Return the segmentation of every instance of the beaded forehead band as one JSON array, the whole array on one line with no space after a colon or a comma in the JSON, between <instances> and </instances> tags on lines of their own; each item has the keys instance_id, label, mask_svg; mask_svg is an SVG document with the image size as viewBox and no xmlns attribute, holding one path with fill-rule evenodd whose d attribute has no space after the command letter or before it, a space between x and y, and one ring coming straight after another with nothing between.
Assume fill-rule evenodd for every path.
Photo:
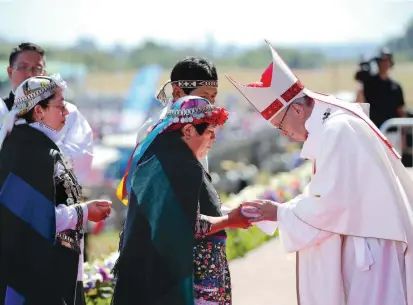
<instances>
[{"instance_id":1,"label":"beaded forehead band","mask_svg":"<svg viewBox=\"0 0 413 305\"><path fill-rule=\"evenodd\" d=\"M28 112L37 104L41 101L46 99L53 95L56 88L60 88L64 91L67 87L66 83L58 73L49 77L42 77L38 76L34 78L37 82L36 85L40 85L40 87L31 89L30 86L30 82L33 81L32 79L26 80L21 89L20 87L16 90L18 95L20 88L25 95L20 97L16 97L14 104L12 109L19 113L17 115L23 115Z\"/></svg>"},{"instance_id":2,"label":"beaded forehead band","mask_svg":"<svg viewBox=\"0 0 413 305\"><path fill-rule=\"evenodd\" d=\"M180 80L182 81L172 82L170 83L172 84L177 83L178 87L183 88L196 88L204 86L211 87L218 87L218 81L214 81L198 80Z\"/></svg>"},{"instance_id":3,"label":"beaded forehead band","mask_svg":"<svg viewBox=\"0 0 413 305\"><path fill-rule=\"evenodd\" d=\"M184 80L174 81L168 80L161 88L157 93L155 98L165 105L167 103L168 99L168 98L165 91L166 87L170 84L171 86L175 85L183 89L195 89L201 87L213 87L217 88L218 86L218 81L212 80Z\"/></svg>"},{"instance_id":4,"label":"beaded forehead band","mask_svg":"<svg viewBox=\"0 0 413 305\"><path fill-rule=\"evenodd\" d=\"M187 109L177 110L171 110L167 111L166 116L169 117L173 117L172 122L175 123L190 123L197 119L201 119L205 117L206 116L212 116L212 112L218 108L213 105L206 105L200 107Z\"/></svg>"}]
</instances>

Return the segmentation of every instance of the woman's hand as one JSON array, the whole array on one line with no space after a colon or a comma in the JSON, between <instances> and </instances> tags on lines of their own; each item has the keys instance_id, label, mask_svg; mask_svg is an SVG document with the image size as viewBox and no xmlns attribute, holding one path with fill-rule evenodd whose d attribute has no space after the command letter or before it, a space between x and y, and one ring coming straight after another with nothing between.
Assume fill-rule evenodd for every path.
<instances>
[{"instance_id":1,"label":"woman's hand","mask_svg":"<svg viewBox=\"0 0 413 305\"><path fill-rule=\"evenodd\" d=\"M228 213L228 227L233 228L241 228L246 229L250 227L251 225L248 218L244 216L241 212L241 208L242 206L241 205L236 208L232 210Z\"/></svg>"},{"instance_id":2,"label":"woman's hand","mask_svg":"<svg viewBox=\"0 0 413 305\"><path fill-rule=\"evenodd\" d=\"M87 202L86 202L88 210L88 220L94 222L98 222L105 219L110 215L112 202L111 201L103 200L92 200Z\"/></svg>"}]
</instances>

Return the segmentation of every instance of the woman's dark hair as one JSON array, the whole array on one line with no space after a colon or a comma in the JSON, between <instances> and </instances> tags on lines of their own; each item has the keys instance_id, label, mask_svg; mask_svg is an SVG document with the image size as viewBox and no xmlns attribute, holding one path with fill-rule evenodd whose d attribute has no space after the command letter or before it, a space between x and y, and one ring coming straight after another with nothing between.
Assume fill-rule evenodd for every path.
<instances>
[{"instance_id":1,"label":"woman's dark hair","mask_svg":"<svg viewBox=\"0 0 413 305\"><path fill-rule=\"evenodd\" d=\"M210 125L207 123L200 123L202 124L193 125L199 135L202 135L208 127ZM178 129L174 129L167 132L171 133L176 134L180 136L181 137L184 135L182 129L182 128L184 125L183 123Z\"/></svg>"},{"instance_id":2,"label":"woman's dark hair","mask_svg":"<svg viewBox=\"0 0 413 305\"><path fill-rule=\"evenodd\" d=\"M199 135L202 135L208 127L210 125L207 123L200 123L202 124L194 125L194 126L196 130Z\"/></svg>"},{"instance_id":3,"label":"woman's dark hair","mask_svg":"<svg viewBox=\"0 0 413 305\"><path fill-rule=\"evenodd\" d=\"M175 65L171 72L170 79L173 82L185 80L197 80L218 81L218 77L215 65L210 61L202 57L196 56L197 57L192 56L186 57ZM191 91L195 89L191 88L181 88L186 94L190 94Z\"/></svg>"},{"instance_id":4,"label":"woman's dark hair","mask_svg":"<svg viewBox=\"0 0 413 305\"><path fill-rule=\"evenodd\" d=\"M20 117L23 119L25 119L28 124L33 123L35 122L34 117L34 108L36 107L33 107L33 108L22 116ZM37 104L35 105L38 105L45 109L47 108L51 100L54 98L55 94L52 94L51 96L41 101Z\"/></svg>"},{"instance_id":5,"label":"woman's dark hair","mask_svg":"<svg viewBox=\"0 0 413 305\"><path fill-rule=\"evenodd\" d=\"M202 135L208 127L210 125L207 123L200 123L202 124L193 125L195 129L199 135ZM182 128L176 131L181 135L182 137L183 135L183 133Z\"/></svg>"}]
</instances>

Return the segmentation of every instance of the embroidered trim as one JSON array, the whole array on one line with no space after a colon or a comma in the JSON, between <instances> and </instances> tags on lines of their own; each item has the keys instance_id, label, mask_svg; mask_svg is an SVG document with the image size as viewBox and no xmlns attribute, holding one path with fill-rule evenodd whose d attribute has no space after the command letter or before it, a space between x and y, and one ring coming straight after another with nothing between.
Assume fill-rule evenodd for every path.
<instances>
[{"instance_id":1,"label":"embroidered trim","mask_svg":"<svg viewBox=\"0 0 413 305\"><path fill-rule=\"evenodd\" d=\"M77 204L75 207L77 215L77 220L76 229L77 231L81 231L83 228L83 211L82 206Z\"/></svg>"},{"instance_id":2,"label":"embroidered trim","mask_svg":"<svg viewBox=\"0 0 413 305\"><path fill-rule=\"evenodd\" d=\"M65 204L68 206L75 205L75 209L77 214L77 221L75 230L65 230L65 231L56 233L55 243L59 244L72 250L79 254L81 253L81 242L83 230L83 224L84 218L82 206L78 204L82 195L82 189L72 171L61 153L57 151L54 151L55 158L55 182L63 187L67 197Z\"/></svg>"},{"instance_id":3,"label":"embroidered trim","mask_svg":"<svg viewBox=\"0 0 413 305\"><path fill-rule=\"evenodd\" d=\"M188 98L188 101L184 101L184 103L192 104L197 103L198 106L193 108L188 108L168 110L166 113L166 118L172 118L172 124L169 129L174 130L181 128L183 124L190 123L194 124L207 123L213 125L222 126L226 121L229 115L227 111L223 108L219 108L213 105L211 105L209 101L205 99L197 97L184 97L183 99Z\"/></svg>"},{"instance_id":4,"label":"embroidered trim","mask_svg":"<svg viewBox=\"0 0 413 305\"><path fill-rule=\"evenodd\" d=\"M158 91L155 96L156 96L156 99L160 101L164 106L167 104L168 99L167 95L165 91L167 85L176 85L180 88L186 88L195 89L201 87L207 86L208 87L218 87L218 81L210 80L184 80L174 81L168 80Z\"/></svg>"},{"instance_id":5,"label":"embroidered trim","mask_svg":"<svg viewBox=\"0 0 413 305\"><path fill-rule=\"evenodd\" d=\"M67 84L63 80L59 74L55 74L48 77L44 77L45 80L49 81L49 83L43 87L32 91L32 92L27 91L27 94L24 96L16 98L14 102L13 110L17 110L19 115L23 115L29 111L37 104L41 101L46 99L53 94L55 89L59 87L63 90L67 89ZM25 84L28 85L28 82Z\"/></svg>"},{"instance_id":6,"label":"embroidered trim","mask_svg":"<svg viewBox=\"0 0 413 305\"><path fill-rule=\"evenodd\" d=\"M168 116L174 117L189 116L199 114L204 114L212 111L216 109L217 109L217 107L213 105L205 105L205 106L194 108L185 109L179 110L168 110L166 114Z\"/></svg>"},{"instance_id":7,"label":"embroidered trim","mask_svg":"<svg viewBox=\"0 0 413 305\"><path fill-rule=\"evenodd\" d=\"M13 108L14 109L18 110L19 115L23 115L29 111L37 104L41 101L46 99L53 95L53 91L46 91L46 89L48 90L52 90L57 87L57 86L53 84L53 86L46 87L41 89L39 89L39 91L35 93L31 93L31 94L24 98L17 99Z\"/></svg>"},{"instance_id":8,"label":"embroidered trim","mask_svg":"<svg viewBox=\"0 0 413 305\"><path fill-rule=\"evenodd\" d=\"M36 122L28 124L28 125L42 132L47 136L54 142L56 143L57 142L60 140L61 134L56 130L48 126L41 122ZM27 124L27 122L23 119L18 119L15 124L18 125L23 124Z\"/></svg>"},{"instance_id":9,"label":"embroidered trim","mask_svg":"<svg viewBox=\"0 0 413 305\"><path fill-rule=\"evenodd\" d=\"M198 200L197 212L197 216L195 226L195 238L198 239L205 238L212 228L212 223L209 221L207 216L200 214L200 204Z\"/></svg>"},{"instance_id":10,"label":"embroidered trim","mask_svg":"<svg viewBox=\"0 0 413 305\"><path fill-rule=\"evenodd\" d=\"M205 238L209 232L210 232L212 227L212 223L207 219L207 216L203 215L199 215L199 216L196 221L195 232L195 238L199 239L200 238Z\"/></svg>"},{"instance_id":11,"label":"embroidered trim","mask_svg":"<svg viewBox=\"0 0 413 305\"><path fill-rule=\"evenodd\" d=\"M283 99L288 103L289 102L297 96L304 88L303 84L298 80L295 83L282 94L281 97Z\"/></svg>"},{"instance_id":12,"label":"embroidered trim","mask_svg":"<svg viewBox=\"0 0 413 305\"><path fill-rule=\"evenodd\" d=\"M277 99L276 98L263 112L262 110L261 114L264 118L264 119L268 120L274 116L284 105L282 102Z\"/></svg>"},{"instance_id":13,"label":"embroidered trim","mask_svg":"<svg viewBox=\"0 0 413 305\"><path fill-rule=\"evenodd\" d=\"M66 230L68 231L60 232L56 233L56 239L55 243L61 245L74 251L79 254L81 253L80 242L82 237L77 231L71 230Z\"/></svg>"},{"instance_id":14,"label":"embroidered trim","mask_svg":"<svg viewBox=\"0 0 413 305\"><path fill-rule=\"evenodd\" d=\"M183 88L196 88L205 86L210 87L218 87L218 81L206 80L181 80L176 83L178 83L178 87ZM171 82L171 84L172 84L177 82Z\"/></svg>"}]
</instances>

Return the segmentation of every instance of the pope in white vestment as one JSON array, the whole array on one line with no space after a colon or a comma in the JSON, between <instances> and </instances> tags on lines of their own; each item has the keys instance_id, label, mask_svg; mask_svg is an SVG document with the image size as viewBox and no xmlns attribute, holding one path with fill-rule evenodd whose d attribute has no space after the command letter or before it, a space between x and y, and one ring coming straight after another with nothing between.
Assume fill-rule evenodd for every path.
<instances>
[{"instance_id":1,"label":"pope in white vestment","mask_svg":"<svg viewBox=\"0 0 413 305\"><path fill-rule=\"evenodd\" d=\"M274 127L280 129L283 134L304 142L301 156L314 162L314 173L304 193L290 201L282 204L265 200L254 200L243 203L245 209L251 209L260 216L251 218L251 222L268 221L278 221L281 239L286 252L297 252L297 299L299 305L413 305L413 209L413 181L402 164L396 151L365 114L368 107L339 101L335 97L315 93L305 88L271 46L273 62L263 75L260 83L244 86L229 78L234 85Z\"/></svg>"}]
</instances>

